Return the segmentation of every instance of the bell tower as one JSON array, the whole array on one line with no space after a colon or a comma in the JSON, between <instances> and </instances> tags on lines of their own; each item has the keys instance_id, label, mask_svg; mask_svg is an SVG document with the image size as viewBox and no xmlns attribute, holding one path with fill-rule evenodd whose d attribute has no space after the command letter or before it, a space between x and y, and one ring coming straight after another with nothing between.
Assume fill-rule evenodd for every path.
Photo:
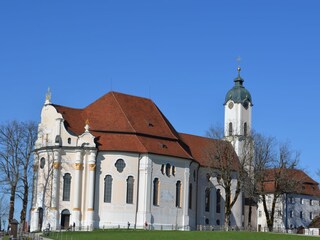
<instances>
[{"instance_id":1,"label":"bell tower","mask_svg":"<svg viewBox=\"0 0 320 240\"><path fill-rule=\"evenodd\" d=\"M224 104L225 112L224 129L224 133L225 139L231 142L239 158L240 158L243 153L244 141L247 137L251 135L251 113L253 104L250 92L243 86L244 79L242 79L240 73L242 68L238 67L238 76L234 80L234 86L228 91L226 95Z\"/></svg>"}]
</instances>

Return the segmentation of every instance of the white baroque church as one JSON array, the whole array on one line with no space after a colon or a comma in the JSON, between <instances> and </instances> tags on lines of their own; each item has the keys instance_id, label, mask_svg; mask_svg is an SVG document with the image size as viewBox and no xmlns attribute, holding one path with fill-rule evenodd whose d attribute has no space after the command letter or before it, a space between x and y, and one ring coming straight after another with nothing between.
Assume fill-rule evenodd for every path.
<instances>
[{"instance_id":1,"label":"white baroque church","mask_svg":"<svg viewBox=\"0 0 320 240\"><path fill-rule=\"evenodd\" d=\"M58 105L51 102L51 96L48 94L41 112L41 120L39 124L38 137L35 146L33 195L30 226L30 231L38 231L50 224L52 230L65 229L71 225L77 228L101 228L134 226L138 228L195 230L199 225L221 226L224 222L224 190L219 183L219 172L206 153L206 149L223 144L232 146L230 142L177 132L152 100L115 92L109 92L84 108L79 109ZM239 74L232 89L227 93L224 104L225 110L225 136L233 135L235 152L239 154L241 146L241 136L250 134L252 101L250 93L244 88L239 68ZM244 197L241 192L231 213L230 226L242 228L245 224ZM237 171L234 170L231 195L234 196L237 182ZM232 161L234 166L239 165L239 160L236 156Z\"/></svg>"}]
</instances>

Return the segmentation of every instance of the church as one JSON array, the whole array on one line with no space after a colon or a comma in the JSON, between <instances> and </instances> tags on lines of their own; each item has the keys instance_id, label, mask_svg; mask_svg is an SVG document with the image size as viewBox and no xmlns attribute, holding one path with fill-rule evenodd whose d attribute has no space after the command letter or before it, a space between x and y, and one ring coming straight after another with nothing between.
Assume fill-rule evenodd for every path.
<instances>
[{"instance_id":1,"label":"church","mask_svg":"<svg viewBox=\"0 0 320 240\"><path fill-rule=\"evenodd\" d=\"M109 92L84 108L80 109L54 104L49 93L42 109L38 132L38 136L34 149L34 171L30 231L40 231L49 225L52 230L67 229L72 226L77 229L120 228L133 227L137 228L195 230L200 226L222 227L224 223L225 190L219 183L219 167L207 153L209 149L215 149L225 145L233 152L231 198L236 195L238 156L241 147L240 138L245 135L250 134L252 101L249 91L244 87L239 68L237 77L234 81L234 86L228 91L224 102L225 114L225 136L233 135L233 147L229 141L219 140L177 132L153 101L149 99L116 92ZM244 195L240 193L232 209L229 225L233 227L242 228L245 220Z\"/></svg>"}]
</instances>

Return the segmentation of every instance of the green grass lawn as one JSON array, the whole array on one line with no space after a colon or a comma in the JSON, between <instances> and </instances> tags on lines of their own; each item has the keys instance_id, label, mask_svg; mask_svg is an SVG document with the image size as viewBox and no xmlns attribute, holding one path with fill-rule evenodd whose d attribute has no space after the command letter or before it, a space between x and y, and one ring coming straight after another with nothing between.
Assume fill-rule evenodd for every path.
<instances>
[{"instance_id":1,"label":"green grass lawn","mask_svg":"<svg viewBox=\"0 0 320 240\"><path fill-rule=\"evenodd\" d=\"M61 234L55 233L51 233L49 237L53 239L62 240L172 240L186 240L190 239L205 240L210 240L214 239L221 240L293 240L297 239L301 240L308 239L315 239L314 237L310 237L299 235L280 234L270 233L242 232L214 232L184 231L149 231L111 230L104 230L106 231L98 230L100 231L86 232L62 232Z\"/></svg>"}]
</instances>

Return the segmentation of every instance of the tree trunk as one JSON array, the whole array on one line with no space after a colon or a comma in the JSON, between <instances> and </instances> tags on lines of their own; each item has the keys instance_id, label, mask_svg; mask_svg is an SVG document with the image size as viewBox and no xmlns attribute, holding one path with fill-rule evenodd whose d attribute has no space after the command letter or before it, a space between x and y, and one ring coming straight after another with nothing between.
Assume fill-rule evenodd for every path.
<instances>
[{"instance_id":1,"label":"tree trunk","mask_svg":"<svg viewBox=\"0 0 320 240\"><path fill-rule=\"evenodd\" d=\"M224 223L225 231L229 231L229 226L231 211L230 200L231 196L230 187L228 186L226 187L225 188L225 221Z\"/></svg>"},{"instance_id":2,"label":"tree trunk","mask_svg":"<svg viewBox=\"0 0 320 240\"><path fill-rule=\"evenodd\" d=\"M27 208L28 204L28 195L29 187L27 183L25 183L24 187L24 191L22 203L22 209L20 215L20 222L21 228L24 232L25 223L26 219Z\"/></svg>"},{"instance_id":3,"label":"tree trunk","mask_svg":"<svg viewBox=\"0 0 320 240\"><path fill-rule=\"evenodd\" d=\"M252 212L252 198L250 198L249 201L249 205L248 220L248 226L250 229L251 230L252 225L251 227Z\"/></svg>"},{"instance_id":4,"label":"tree trunk","mask_svg":"<svg viewBox=\"0 0 320 240\"><path fill-rule=\"evenodd\" d=\"M10 195L10 204L9 211L8 224L8 228L9 226L9 225L13 219L14 215L15 198L16 190L16 185L12 185Z\"/></svg>"}]
</instances>

